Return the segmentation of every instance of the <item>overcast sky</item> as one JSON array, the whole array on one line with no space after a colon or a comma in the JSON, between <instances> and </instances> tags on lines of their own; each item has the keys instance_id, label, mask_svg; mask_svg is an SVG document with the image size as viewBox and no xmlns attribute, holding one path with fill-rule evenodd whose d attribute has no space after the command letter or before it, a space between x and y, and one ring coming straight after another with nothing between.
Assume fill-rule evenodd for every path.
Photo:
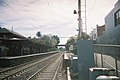
<instances>
[{"instance_id":1,"label":"overcast sky","mask_svg":"<svg viewBox=\"0 0 120 80\"><path fill-rule=\"evenodd\" d=\"M78 23L77 21L78 15L73 14L73 10L77 9L78 5L77 1L79 0L0 0L0 26L3 27L10 29L12 29L12 26L14 31L19 33L26 37L30 36L32 37L36 36L37 31L39 31L43 34L41 35L48 34L57 35L60 37L69 37L77 35L79 33L76 31L78 28ZM105 16L111 11L117 1L118 0L86 0L87 2L87 33L90 33L91 29L96 27L96 25L103 25L105 24L104 21ZM61 40L61 44L66 43L66 40L69 38L60 38ZM82 5L84 5L84 0L82 0ZM82 9L84 12L84 6L81 7L83 7ZM82 15L83 21L84 19ZM82 14L84 14L83 12Z\"/></svg>"}]
</instances>

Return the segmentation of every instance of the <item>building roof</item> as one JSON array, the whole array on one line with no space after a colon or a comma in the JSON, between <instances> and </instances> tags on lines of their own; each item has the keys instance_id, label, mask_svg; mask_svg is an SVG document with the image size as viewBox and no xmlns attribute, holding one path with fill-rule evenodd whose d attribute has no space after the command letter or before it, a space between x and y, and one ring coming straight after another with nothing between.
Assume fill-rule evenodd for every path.
<instances>
[{"instance_id":1,"label":"building roof","mask_svg":"<svg viewBox=\"0 0 120 80\"><path fill-rule=\"evenodd\" d=\"M0 40L4 40L17 41L27 40L28 41L39 44L45 47L52 47L50 46L42 43L38 43L33 41L32 40L25 37L18 33L8 29L4 28L1 28L0 26Z\"/></svg>"},{"instance_id":2,"label":"building roof","mask_svg":"<svg viewBox=\"0 0 120 80\"><path fill-rule=\"evenodd\" d=\"M0 26L0 37L3 38L8 38L6 39L14 38L27 39L27 38L18 33L8 29L4 28L1 28Z\"/></svg>"}]
</instances>

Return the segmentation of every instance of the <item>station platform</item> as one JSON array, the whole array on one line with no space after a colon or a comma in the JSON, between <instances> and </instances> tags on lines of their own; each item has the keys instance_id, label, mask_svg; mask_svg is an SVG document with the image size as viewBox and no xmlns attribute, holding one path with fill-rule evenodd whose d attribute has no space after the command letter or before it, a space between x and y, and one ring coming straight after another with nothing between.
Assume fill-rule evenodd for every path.
<instances>
[{"instance_id":1,"label":"station platform","mask_svg":"<svg viewBox=\"0 0 120 80\"><path fill-rule=\"evenodd\" d=\"M43 58L48 55L50 55L56 53L57 53L57 51L53 51L51 52L41 53L26 55L21 56L7 57L0 57L0 68L12 67L22 64L32 61L38 59Z\"/></svg>"}]
</instances>

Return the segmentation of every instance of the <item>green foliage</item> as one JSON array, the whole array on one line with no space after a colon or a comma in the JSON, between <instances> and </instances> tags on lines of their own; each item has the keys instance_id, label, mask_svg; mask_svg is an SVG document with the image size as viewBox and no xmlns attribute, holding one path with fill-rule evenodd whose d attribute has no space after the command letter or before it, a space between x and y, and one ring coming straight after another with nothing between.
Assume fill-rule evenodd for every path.
<instances>
[{"instance_id":1,"label":"green foliage","mask_svg":"<svg viewBox=\"0 0 120 80\"><path fill-rule=\"evenodd\" d=\"M53 37L57 42L58 45L60 42L60 40L58 36L54 35L53 36Z\"/></svg>"},{"instance_id":2,"label":"green foliage","mask_svg":"<svg viewBox=\"0 0 120 80\"><path fill-rule=\"evenodd\" d=\"M88 35L84 32L83 31L80 38L79 35L76 39L76 37L71 37L71 38L67 40L66 46L66 50L75 54L77 54L77 44L76 44L78 39L79 41L80 39L83 40L87 40L91 37ZM73 45L73 50L70 50L70 46Z\"/></svg>"},{"instance_id":3,"label":"green foliage","mask_svg":"<svg viewBox=\"0 0 120 80\"><path fill-rule=\"evenodd\" d=\"M61 47L59 47L60 52L61 51L65 51L65 48Z\"/></svg>"},{"instance_id":4,"label":"green foliage","mask_svg":"<svg viewBox=\"0 0 120 80\"><path fill-rule=\"evenodd\" d=\"M36 34L37 37L41 37L42 36L40 31L39 30Z\"/></svg>"},{"instance_id":5,"label":"green foliage","mask_svg":"<svg viewBox=\"0 0 120 80\"><path fill-rule=\"evenodd\" d=\"M58 36L54 35L51 37L51 45L55 47L57 47L57 46L60 42L60 40Z\"/></svg>"},{"instance_id":6,"label":"green foliage","mask_svg":"<svg viewBox=\"0 0 120 80\"><path fill-rule=\"evenodd\" d=\"M42 39L46 45L50 45L50 36L46 35L43 35Z\"/></svg>"},{"instance_id":7,"label":"green foliage","mask_svg":"<svg viewBox=\"0 0 120 80\"><path fill-rule=\"evenodd\" d=\"M77 39L79 40L82 39L82 40L86 40L90 39L90 37L87 33L83 32L82 31L81 36L80 38L79 35Z\"/></svg>"},{"instance_id":8,"label":"green foliage","mask_svg":"<svg viewBox=\"0 0 120 80\"><path fill-rule=\"evenodd\" d=\"M38 38L35 37L32 39L34 42L41 43L51 46L57 48L57 46L60 42L60 40L58 36L56 35L41 35L41 32L39 30L36 34L36 35Z\"/></svg>"},{"instance_id":9,"label":"green foliage","mask_svg":"<svg viewBox=\"0 0 120 80\"><path fill-rule=\"evenodd\" d=\"M71 38L67 40L66 46L66 50L75 54L77 53L76 42L77 42L77 38L75 37L71 37ZM72 45L73 46L73 50L70 50L70 46Z\"/></svg>"},{"instance_id":10,"label":"green foliage","mask_svg":"<svg viewBox=\"0 0 120 80\"><path fill-rule=\"evenodd\" d=\"M43 35L41 38L44 42L46 45L50 45L50 46L58 48L57 47L57 46L60 42L60 40L58 36L54 35L53 36L51 35Z\"/></svg>"}]
</instances>

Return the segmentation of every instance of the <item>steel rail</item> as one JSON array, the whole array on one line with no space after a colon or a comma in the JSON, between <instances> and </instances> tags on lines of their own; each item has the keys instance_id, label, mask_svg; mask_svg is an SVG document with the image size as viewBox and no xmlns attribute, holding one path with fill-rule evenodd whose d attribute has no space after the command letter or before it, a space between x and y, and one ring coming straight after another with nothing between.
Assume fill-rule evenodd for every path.
<instances>
[{"instance_id":1,"label":"steel rail","mask_svg":"<svg viewBox=\"0 0 120 80\"><path fill-rule=\"evenodd\" d=\"M18 68L24 66L33 62L35 62L39 59L35 59L35 60L24 63L13 67L6 68L2 68L0 71L0 75L4 73ZM35 55L45 55L49 54L54 53L56 52L57 54L57 51L53 51L51 52L44 53L38 54L32 54ZM30 55L25 55L29 57L29 56L32 57ZM23 56L22 55L22 57L23 57Z\"/></svg>"},{"instance_id":2,"label":"steel rail","mask_svg":"<svg viewBox=\"0 0 120 80\"><path fill-rule=\"evenodd\" d=\"M46 60L52 58L54 56L52 55L51 57L48 58L46 58L35 63L32 63L26 66L22 66L23 67L17 70L16 71L14 70L13 73L7 75L4 75L8 73L5 73L0 76L3 76L3 78L1 78L1 80L5 80L10 78L18 74L21 74L23 72L27 70L29 70L36 65ZM54 55L55 56L55 55ZM15 71L15 72L14 71Z\"/></svg>"},{"instance_id":3,"label":"steel rail","mask_svg":"<svg viewBox=\"0 0 120 80\"><path fill-rule=\"evenodd\" d=\"M51 62L40 69L30 77L26 80L36 80L36 78L40 73L42 71L50 66L52 62L53 63L56 59L60 56L57 57L52 61ZM61 61L60 61L58 65L54 75L53 76L51 80L55 80L55 79L57 75L57 73L59 69ZM63 55L62 53L60 57Z\"/></svg>"},{"instance_id":4,"label":"steel rail","mask_svg":"<svg viewBox=\"0 0 120 80\"><path fill-rule=\"evenodd\" d=\"M58 69L59 70L62 63L62 60L60 60L56 70L54 75L52 79L52 80L56 80L56 77L58 73ZM60 55L60 57L61 57L61 56Z\"/></svg>"}]
</instances>

